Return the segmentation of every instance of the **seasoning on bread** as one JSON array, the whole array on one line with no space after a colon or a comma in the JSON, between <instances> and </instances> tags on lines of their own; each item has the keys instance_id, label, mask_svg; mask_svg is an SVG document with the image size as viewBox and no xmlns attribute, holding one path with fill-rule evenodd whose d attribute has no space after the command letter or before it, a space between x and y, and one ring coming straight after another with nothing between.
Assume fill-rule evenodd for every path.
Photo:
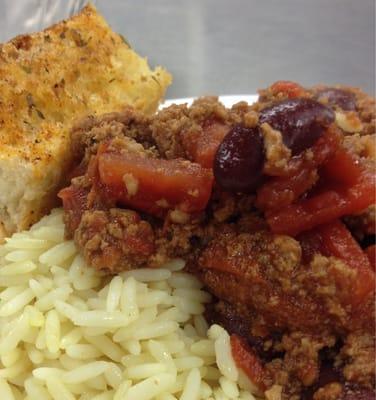
<instances>
[{"instance_id":1,"label":"seasoning on bread","mask_svg":"<svg viewBox=\"0 0 376 400\"><path fill-rule=\"evenodd\" d=\"M2 236L27 228L54 205L56 194L71 162L69 131L74 120L89 114L100 114L121 109L127 104L147 113L154 112L171 81L171 75L160 66L151 71L146 60L134 52L120 35L114 33L92 5L88 5L77 15L38 33L19 36L0 46L0 219Z\"/></svg>"}]
</instances>

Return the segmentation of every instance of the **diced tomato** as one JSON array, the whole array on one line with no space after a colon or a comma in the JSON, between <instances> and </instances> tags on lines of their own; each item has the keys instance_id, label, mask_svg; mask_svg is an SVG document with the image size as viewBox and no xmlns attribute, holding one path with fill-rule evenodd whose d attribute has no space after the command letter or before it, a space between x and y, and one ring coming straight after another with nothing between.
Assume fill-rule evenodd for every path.
<instances>
[{"instance_id":1,"label":"diced tomato","mask_svg":"<svg viewBox=\"0 0 376 400\"><path fill-rule=\"evenodd\" d=\"M268 379L268 375L261 361L256 354L243 338L240 337L240 336L233 334L230 339L232 355L236 364L238 368L242 369L254 386L255 385L260 391L260 392L264 392L267 388L266 380Z\"/></svg>"},{"instance_id":2,"label":"diced tomato","mask_svg":"<svg viewBox=\"0 0 376 400\"><path fill-rule=\"evenodd\" d=\"M204 210L210 198L213 181L212 171L192 162L180 159L168 160L147 158L129 153L121 154L109 151L103 147L98 150L98 164L99 178L102 184L106 186L113 198L125 205L133 207L138 210L147 212L160 217L165 214L167 210L176 208L187 213L195 213Z\"/></svg>"},{"instance_id":3,"label":"diced tomato","mask_svg":"<svg viewBox=\"0 0 376 400\"><path fill-rule=\"evenodd\" d=\"M316 196L288 206L281 210L277 210L266 212L267 221L271 229L275 233L282 233L294 236L302 232L346 215L350 215L361 211L375 202L374 195L375 185L374 180L366 179L347 190L329 190Z\"/></svg>"},{"instance_id":4,"label":"diced tomato","mask_svg":"<svg viewBox=\"0 0 376 400\"><path fill-rule=\"evenodd\" d=\"M313 187L318 178L317 173L317 167L326 162L337 152L340 140L339 131L332 125L314 145L311 150L312 152L312 157L308 157L303 153L290 161L286 170L281 172L280 176L273 177L259 188L257 195L257 206L263 210L279 209L292 203L298 199L303 194Z\"/></svg>"},{"instance_id":5,"label":"diced tomato","mask_svg":"<svg viewBox=\"0 0 376 400\"><path fill-rule=\"evenodd\" d=\"M360 178L362 174L362 168L359 161L350 152L345 149L341 147L336 153L333 158L326 162L321 173L324 179L328 179L337 182L342 183L348 186L356 184Z\"/></svg>"},{"instance_id":6,"label":"diced tomato","mask_svg":"<svg viewBox=\"0 0 376 400\"><path fill-rule=\"evenodd\" d=\"M229 126L219 122L210 120L205 122L202 127L202 133L194 140L187 141L184 145L191 157L193 161L205 168L212 168L213 166L215 155L218 148L224 138L230 130Z\"/></svg>"},{"instance_id":7,"label":"diced tomato","mask_svg":"<svg viewBox=\"0 0 376 400\"><path fill-rule=\"evenodd\" d=\"M314 254L317 253L327 256L333 256L343 261L347 266L356 271L356 276L353 277L346 274L336 274L334 278L336 282L338 296L340 296L343 303L351 305L354 312L363 307L367 303L375 288L375 275L367 256L345 226L340 220L336 220L328 224L317 227L315 229L303 233L298 238L303 250L303 262L307 263L311 261ZM349 279L351 279L351 284L352 288L350 293L345 290L341 295L340 288L349 286Z\"/></svg>"},{"instance_id":8,"label":"diced tomato","mask_svg":"<svg viewBox=\"0 0 376 400\"><path fill-rule=\"evenodd\" d=\"M270 88L273 94L283 93L284 94L288 96L286 97L292 98L299 97L303 96L306 92L304 88L300 85L297 83L290 81L281 80L272 84Z\"/></svg>"},{"instance_id":9,"label":"diced tomato","mask_svg":"<svg viewBox=\"0 0 376 400\"><path fill-rule=\"evenodd\" d=\"M335 221L317 228L317 233L321 236L324 253L337 257L343 261L357 272L357 276L354 280L352 293L348 294L348 301L354 306L361 304L368 295L374 289L374 283L375 275L371 267L369 260L367 256L358 244L344 224L338 220Z\"/></svg>"},{"instance_id":10,"label":"diced tomato","mask_svg":"<svg viewBox=\"0 0 376 400\"><path fill-rule=\"evenodd\" d=\"M316 143L311 147L311 157L307 157L307 154L304 152L292 158L288 164L288 167L283 175L284 176L292 176L303 169L310 169L315 168L327 162L338 151L343 135L336 125L332 123L326 130Z\"/></svg>"},{"instance_id":11,"label":"diced tomato","mask_svg":"<svg viewBox=\"0 0 376 400\"><path fill-rule=\"evenodd\" d=\"M315 185L317 179L317 175L314 170L303 169L296 174L290 177L281 177L275 178L261 186L257 194L257 206L262 209L267 210L275 209L275 208L279 209L290 204Z\"/></svg>"},{"instance_id":12,"label":"diced tomato","mask_svg":"<svg viewBox=\"0 0 376 400\"><path fill-rule=\"evenodd\" d=\"M322 246L324 246L324 250L327 254L332 255L343 260L350 266L357 270L365 268L369 271L370 267L369 260L359 245L353 237L350 232L341 221L336 220L328 224L317 227L316 232L322 237Z\"/></svg>"},{"instance_id":13,"label":"diced tomato","mask_svg":"<svg viewBox=\"0 0 376 400\"><path fill-rule=\"evenodd\" d=\"M245 241L237 237L229 238L224 242L217 240L211 241L201 254L198 263L198 267L203 273L201 277L204 283L209 283L214 295L231 303L235 301L256 310L261 314L268 325L277 329L291 327L302 330L307 329L314 329L327 323L326 316L321 310L321 304L317 303L310 296L300 297L298 302L296 296L284 292L282 288L271 280L260 265L260 260L265 259L266 249L261 249L257 246L252 245L252 237ZM273 302L258 301L261 298L272 298ZM265 236L264 244L272 238ZM252 294L257 287L257 298Z\"/></svg>"},{"instance_id":14,"label":"diced tomato","mask_svg":"<svg viewBox=\"0 0 376 400\"><path fill-rule=\"evenodd\" d=\"M344 216L360 212L375 202L376 175L374 171L362 164L344 150L340 149L336 154L334 161L338 160L338 165L329 161L329 167L324 166L321 191L309 198L288 206L281 210L266 211L266 217L271 230L276 233L284 233L294 236L302 232Z\"/></svg>"},{"instance_id":15,"label":"diced tomato","mask_svg":"<svg viewBox=\"0 0 376 400\"><path fill-rule=\"evenodd\" d=\"M371 266L376 273L376 245L372 245L368 247L367 247L365 251L366 254L369 260Z\"/></svg>"}]
</instances>

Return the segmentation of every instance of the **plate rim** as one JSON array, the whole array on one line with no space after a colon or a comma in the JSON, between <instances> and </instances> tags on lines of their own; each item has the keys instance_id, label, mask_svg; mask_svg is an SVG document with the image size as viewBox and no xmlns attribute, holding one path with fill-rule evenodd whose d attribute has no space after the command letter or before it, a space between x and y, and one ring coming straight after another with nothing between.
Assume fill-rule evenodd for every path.
<instances>
[{"instance_id":1,"label":"plate rim","mask_svg":"<svg viewBox=\"0 0 376 400\"><path fill-rule=\"evenodd\" d=\"M229 107L236 103L241 101L245 101L249 103L254 103L258 98L258 94L246 94L242 95L218 95L218 99L227 107ZM185 98L180 98L166 99L160 106L160 108L164 108L169 106L173 104L186 104L190 105L197 97L183 97Z\"/></svg>"}]
</instances>

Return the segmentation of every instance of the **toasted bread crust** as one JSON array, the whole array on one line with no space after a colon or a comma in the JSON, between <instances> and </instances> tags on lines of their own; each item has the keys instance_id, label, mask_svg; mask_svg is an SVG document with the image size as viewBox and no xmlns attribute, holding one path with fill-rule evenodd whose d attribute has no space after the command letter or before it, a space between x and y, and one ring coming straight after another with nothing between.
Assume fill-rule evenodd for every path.
<instances>
[{"instance_id":1,"label":"toasted bread crust","mask_svg":"<svg viewBox=\"0 0 376 400\"><path fill-rule=\"evenodd\" d=\"M121 37L112 31L93 6L88 5L78 15L35 34L19 36L0 46L0 171L1 175L0 186L0 221L5 227L7 233L26 228L53 204L56 191L71 161L70 146L70 129L74 121L88 114L98 114L119 110L128 104L147 113L154 111L171 80L170 74L158 66L154 71L150 70L146 60L137 55ZM17 189L12 188L17 180Z\"/></svg>"}]
</instances>

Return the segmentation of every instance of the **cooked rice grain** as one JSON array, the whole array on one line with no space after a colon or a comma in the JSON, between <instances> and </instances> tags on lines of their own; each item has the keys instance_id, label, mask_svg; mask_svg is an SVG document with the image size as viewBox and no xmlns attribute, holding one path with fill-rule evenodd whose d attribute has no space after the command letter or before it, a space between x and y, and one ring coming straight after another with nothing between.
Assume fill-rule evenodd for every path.
<instances>
[{"instance_id":1,"label":"cooked rice grain","mask_svg":"<svg viewBox=\"0 0 376 400\"><path fill-rule=\"evenodd\" d=\"M72 241L64 241L64 227L61 210L56 210L33 226L29 231L15 234L0 247L0 389L1 399L54 400L144 400L255 399L238 381L239 374L231 355L229 336L225 330L218 326L209 327L203 316L204 304L210 300L210 295L202 290L202 285L196 278L182 271L184 267L183 260L175 260L156 270L145 268L123 273L111 279L86 266Z\"/></svg>"}]
</instances>

